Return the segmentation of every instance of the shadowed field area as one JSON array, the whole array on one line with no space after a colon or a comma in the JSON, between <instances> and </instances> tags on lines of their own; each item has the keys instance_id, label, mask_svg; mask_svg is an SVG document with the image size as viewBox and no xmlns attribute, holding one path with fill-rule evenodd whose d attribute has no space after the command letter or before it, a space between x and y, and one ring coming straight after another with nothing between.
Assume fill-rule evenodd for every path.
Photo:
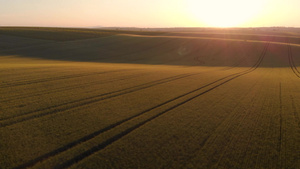
<instances>
[{"instance_id":1,"label":"shadowed field area","mask_svg":"<svg viewBox=\"0 0 300 169\"><path fill-rule=\"evenodd\" d=\"M0 168L300 168L300 49L299 34L288 32L260 32L238 31L222 32L213 30L212 32L144 31L120 31L88 29L29 28L0 28Z\"/></svg>"}]
</instances>

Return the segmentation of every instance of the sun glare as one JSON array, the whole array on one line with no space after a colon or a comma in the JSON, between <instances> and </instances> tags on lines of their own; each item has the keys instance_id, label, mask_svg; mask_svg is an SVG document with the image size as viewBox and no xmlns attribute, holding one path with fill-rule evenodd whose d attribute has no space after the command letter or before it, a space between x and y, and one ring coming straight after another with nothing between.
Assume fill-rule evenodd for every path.
<instances>
[{"instance_id":1,"label":"sun glare","mask_svg":"<svg viewBox=\"0 0 300 169\"><path fill-rule=\"evenodd\" d=\"M258 15L259 15L265 5L266 0L210 0L206 1L200 0L187 0L187 9L190 14L197 20L203 24L207 26L216 27L232 27L241 26L246 23L253 19Z\"/></svg>"}]
</instances>

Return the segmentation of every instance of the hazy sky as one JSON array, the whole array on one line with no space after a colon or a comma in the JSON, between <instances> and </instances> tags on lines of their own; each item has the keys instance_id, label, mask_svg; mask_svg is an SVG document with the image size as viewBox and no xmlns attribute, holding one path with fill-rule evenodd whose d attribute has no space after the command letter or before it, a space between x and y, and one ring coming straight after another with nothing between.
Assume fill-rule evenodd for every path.
<instances>
[{"instance_id":1,"label":"hazy sky","mask_svg":"<svg viewBox=\"0 0 300 169\"><path fill-rule=\"evenodd\" d=\"M109 26L138 27L171 27L208 26L242 26L246 27L265 26L295 26L300 27L300 0L0 0L0 26L52 26L75 27Z\"/></svg>"}]
</instances>

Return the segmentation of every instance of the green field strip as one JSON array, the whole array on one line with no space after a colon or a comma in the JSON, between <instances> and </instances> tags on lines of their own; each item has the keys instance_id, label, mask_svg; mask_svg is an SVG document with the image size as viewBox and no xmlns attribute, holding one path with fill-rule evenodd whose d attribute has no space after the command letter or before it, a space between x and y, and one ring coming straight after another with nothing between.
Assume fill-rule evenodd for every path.
<instances>
[{"instance_id":1,"label":"green field strip","mask_svg":"<svg viewBox=\"0 0 300 169\"><path fill-rule=\"evenodd\" d=\"M109 57L100 58L96 58L97 61L102 61L116 59L120 62L122 63L122 60L120 60L121 58L132 55L136 55L143 54L143 53L155 48L160 47L163 45L167 44L173 40L170 39L163 39L165 40L154 43L150 41L149 41L146 43L150 43L150 45L146 45L142 43L140 42L138 42L132 46L130 47L134 47L135 45L139 45L140 47L137 48L132 51L128 51L115 55L113 55ZM145 45L146 46L141 47L141 45Z\"/></svg>"},{"instance_id":2,"label":"green field strip","mask_svg":"<svg viewBox=\"0 0 300 169\"><path fill-rule=\"evenodd\" d=\"M266 43L282 45L287 45L285 39L281 42L275 42L271 40L272 41L266 40L254 40L236 39L232 39L226 38L228 39L220 38L206 37L202 37L184 36L176 36L158 35L153 36L143 35L134 35L126 34L122 34L120 35L128 36L145 37L155 37L168 38L172 38L176 39L180 38L185 39L197 39L210 40L227 41L243 42L252 43ZM291 47L292 46L300 47L300 44L296 43L290 43Z\"/></svg>"},{"instance_id":3,"label":"green field strip","mask_svg":"<svg viewBox=\"0 0 300 169\"><path fill-rule=\"evenodd\" d=\"M106 31L106 32L102 31L98 31L90 29L79 29L59 28L25 28L18 27L20 28L8 27L1 27L0 30L0 34L17 36L29 38L42 39L49 40L64 41L80 39L85 39L98 37L109 36L113 35L116 33Z\"/></svg>"},{"instance_id":4,"label":"green field strip","mask_svg":"<svg viewBox=\"0 0 300 169\"><path fill-rule=\"evenodd\" d=\"M18 53L24 51L35 51L40 50L44 51L50 48L57 49L55 50L60 49L65 46L64 50L65 49L71 46L72 48L76 47L76 45L80 44L84 44L86 48L87 47L88 47L96 45L97 48L102 49L100 48L105 49L115 45L116 44L122 44L121 47L126 47L126 45L135 43L137 45L140 40L140 39L129 37L117 36L113 36L115 37L105 37L93 39L85 40L72 41L62 42L57 42L39 45L35 45L14 49L2 50L3 54L11 54ZM67 59L66 55L63 59Z\"/></svg>"},{"instance_id":5,"label":"green field strip","mask_svg":"<svg viewBox=\"0 0 300 169\"><path fill-rule=\"evenodd\" d=\"M103 37L111 36L123 33L135 34L140 35L156 35L165 34L164 32L158 31L160 32L152 31L137 31L115 30L96 29L78 28L51 28L25 27L1 27L0 30L0 34L6 35L10 35L28 38L41 39L47 40L62 41L69 41L85 39L89 39Z\"/></svg>"},{"instance_id":6,"label":"green field strip","mask_svg":"<svg viewBox=\"0 0 300 169\"><path fill-rule=\"evenodd\" d=\"M72 43L75 44L79 42L83 42L85 43L97 40L97 41L101 40L101 42L104 42L100 44L98 42L97 45L99 47L105 47L113 44L117 42L119 43L122 42L130 41L134 40L134 38L126 37L128 38L124 38L118 39L114 34L114 37L101 37L90 39L87 40L87 39L73 41L59 42L50 42L41 44L37 44L25 46L20 47L16 48L8 49L1 50L0 52L7 53L8 53L20 50L35 48L40 47L47 47L55 45L63 45L68 43ZM113 41L108 41L111 39L113 39Z\"/></svg>"},{"instance_id":7,"label":"green field strip","mask_svg":"<svg viewBox=\"0 0 300 169\"><path fill-rule=\"evenodd\" d=\"M38 57L45 58L53 60L67 60L90 61L99 61L102 59L111 59L111 58L123 56L136 53L140 51L146 50L146 48L151 48L151 46L157 46L161 43L173 40L165 38L160 40L156 38L140 38L125 36L120 36L109 39L105 39L73 42L55 43L56 44L46 46L42 48L30 48L26 50L15 50L9 54L16 54L21 53L21 55L32 57ZM83 56L88 55L87 60ZM75 53L70 52L72 51L76 51ZM31 51L38 51L34 53ZM118 41L114 40L118 38Z\"/></svg>"},{"instance_id":8,"label":"green field strip","mask_svg":"<svg viewBox=\"0 0 300 169\"><path fill-rule=\"evenodd\" d=\"M0 54L3 55L16 51L20 50L33 48L38 47L43 47L48 46L52 44L56 44L58 42L46 42L44 43L40 44L42 43L36 44L23 46L21 47L11 48L5 49L0 51Z\"/></svg>"},{"instance_id":9,"label":"green field strip","mask_svg":"<svg viewBox=\"0 0 300 169\"><path fill-rule=\"evenodd\" d=\"M152 49L149 51L135 54L129 57L125 57L119 58L115 60L110 61L117 62L126 62L154 64L172 65L190 65L194 66L199 65L195 59L197 57L200 55L205 55L214 56L213 54L209 54L208 51L214 51L213 48L215 47L212 42L208 42L200 41L196 39L188 39L186 40L174 39L171 43ZM236 44L229 44L228 48L224 46L218 46L223 49L221 50L226 53L227 50L231 51L233 56L238 55L238 53L232 52L238 49L239 43L233 42ZM217 60L223 59L224 61L229 61L234 63L228 63L228 65L221 61L219 62L226 66L236 66L240 64L234 60L240 61L239 57L236 56L235 59L231 58L224 59L225 58L220 56L219 58L214 58ZM188 51L184 54L179 54L180 48ZM248 65L244 65L250 67L254 64L250 64ZM204 48L207 46L211 48ZM212 48L212 50L209 49ZM241 51L238 52L241 53Z\"/></svg>"},{"instance_id":10,"label":"green field strip","mask_svg":"<svg viewBox=\"0 0 300 169\"><path fill-rule=\"evenodd\" d=\"M253 34L243 33L228 33L230 32L222 33L211 33L199 32L195 33L183 32L175 32L173 33L169 33L170 35L174 34L181 35L179 34L186 36L187 34L190 35L206 36L210 37L212 35L222 35L223 37L228 36L226 37L235 36L239 38L243 38L244 39L246 37L258 38L262 39L267 38L282 38L284 41L286 37L298 39L300 40L300 37L298 36L289 36L282 34L284 35L279 35L271 34L267 35L263 34L257 34L251 33Z\"/></svg>"},{"instance_id":11,"label":"green field strip","mask_svg":"<svg viewBox=\"0 0 300 169\"><path fill-rule=\"evenodd\" d=\"M178 59L173 57L183 57L179 55L178 54L177 52L179 45L180 47L183 42L180 40L173 39L173 40L168 39L168 41L166 41L166 43L161 44L154 47L151 47L146 50L140 50L139 52L130 54L129 57L126 57L122 56L122 58L116 58L115 62L119 62L142 63L140 64L147 62L145 63L152 64L161 64L165 65L166 62L160 62L161 60L159 59L165 59L165 57L168 53L170 55L172 59ZM189 41L184 41L184 43L188 43L192 40L187 40Z\"/></svg>"},{"instance_id":12,"label":"green field strip","mask_svg":"<svg viewBox=\"0 0 300 169\"><path fill-rule=\"evenodd\" d=\"M244 52L248 54L242 57L237 59L238 60L227 68L223 70L226 70L231 69L235 67L241 66L243 62L244 64L246 60L249 56L250 58L249 52L251 51L246 51Z\"/></svg>"},{"instance_id":13,"label":"green field strip","mask_svg":"<svg viewBox=\"0 0 300 169\"><path fill-rule=\"evenodd\" d=\"M205 35L205 37L215 37L213 36L211 35L218 35L214 38L234 39L238 39L251 40L260 40L276 42L285 42L285 40L286 36L270 35L259 35L251 34L253 35L237 34L200 34L200 37L201 36ZM300 38L296 36L290 36L288 37L292 40L291 41L300 43ZM196 37L199 36L199 34L191 34L191 36L196 35ZM221 35L223 36L220 36Z\"/></svg>"},{"instance_id":14,"label":"green field strip","mask_svg":"<svg viewBox=\"0 0 300 169\"><path fill-rule=\"evenodd\" d=\"M65 167L66 164L67 168L69 165L75 161L81 160L82 157L88 156L94 153L94 151L96 152L110 144L115 141L119 139L148 122L171 110L193 99L222 85L240 76L253 71L254 70L258 67L267 51L268 44L267 44L264 49L260 58L253 68L244 72L234 74L224 78L218 80L214 82L200 88L200 89L196 89L196 91L206 87L219 81L224 79L227 80L222 82L222 83L216 85L209 89L178 104L154 116L141 122L134 126L126 130L122 133L116 135L104 142L104 143L97 146L75 157L75 158L68 161L60 166L56 166L55 168ZM173 99L168 101L148 110L130 118L115 124L113 126L122 124L123 123L146 113L147 112L160 107L173 101L178 99L191 93L194 93L195 91L190 92ZM93 138L94 137L105 131L102 130L98 132L90 135L89 135L88 139L83 139L79 141L77 141L81 143ZM39 159L34 160L35 162L42 159L47 155L43 156L38 158ZM233 76L233 75L237 75L235 77L228 79L230 80L227 79L226 78ZM49 156L49 154L53 155L54 153L53 152L48 154ZM32 163L29 165L33 165L34 162L30 162ZM60 148L65 150L66 148ZM72 145L75 143L71 144L73 143L69 144ZM30 164L26 164L26 166L28 165Z\"/></svg>"},{"instance_id":15,"label":"green field strip","mask_svg":"<svg viewBox=\"0 0 300 169\"><path fill-rule=\"evenodd\" d=\"M96 49L102 51L101 55L94 56L96 57L94 58L89 58L88 62L89 61L92 61L99 60L103 57L105 58L103 59L109 58L123 56L128 54L129 53L134 53L139 51L137 50L142 50L142 45L144 45L144 43L149 43L150 47L152 45L156 45L156 43L151 41L152 38L138 38L126 37L122 37L125 38L120 40L122 41L116 41L100 46L97 45L96 48L92 48L90 49L89 45L86 46L87 49L84 49L82 55L81 55L79 55L80 60L84 54L86 56L86 52L95 50ZM67 60L69 59L71 60L76 59L77 56L72 55L64 55L63 60ZM71 44L73 44L74 43L67 42L65 43L66 47L72 46L76 46ZM77 42L81 45L82 45L82 41ZM77 52L76 55L77 55L79 54ZM135 46L139 46L138 48ZM88 48L89 49L91 50L87 50ZM86 43L89 44L91 43Z\"/></svg>"},{"instance_id":16,"label":"green field strip","mask_svg":"<svg viewBox=\"0 0 300 169\"><path fill-rule=\"evenodd\" d=\"M137 63L144 63L142 62L138 62L136 61L146 60L150 58L156 57L160 57L164 55L164 54L177 49L178 47L176 44L180 42L174 42L174 40L166 39L163 40L165 41L161 41L155 45L144 47L146 48L139 48L139 50L128 53L126 53L111 57L97 59L97 61L103 61L107 60L109 61L114 60L117 62L124 63L122 62ZM151 64L151 61L148 60L147 62ZM122 59L124 58L125 60Z\"/></svg>"},{"instance_id":17,"label":"green field strip","mask_svg":"<svg viewBox=\"0 0 300 169\"><path fill-rule=\"evenodd\" d=\"M3 35L0 34L0 40L1 38L0 45L0 53L7 50L20 48L29 46L40 45L50 43L54 42L53 41L47 40L43 40L28 38L24 38L15 36Z\"/></svg>"},{"instance_id":18,"label":"green field strip","mask_svg":"<svg viewBox=\"0 0 300 169\"><path fill-rule=\"evenodd\" d=\"M127 63L131 61L145 64L159 64L172 63L181 65L182 63L195 65L195 61L191 60L185 63L184 56L180 56L177 52L181 46L181 45L189 41L196 43L193 45L200 49L203 44L197 45L198 41L203 41L203 43L208 40L174 38L146 37L118 36L122 39L129 39L123 43L118 41L114 45L111 41L111 39L95 40L71 42L64 42L46 46L43 48L32 48L22 51L16 51L15 54L19 54L28 57L34 57L55 60L99 61L121 63ZM232 62L226 66L230 66L235 63L233 58L222 59L219 52L218 57L211 55L212 57L216 57L215 60L221 60L218 62L214 61L208 62L211 64L217 63L216 67L224 64L225 61ZM238 46L239 42L229 41L228 49L223 46L218 45L216 46L211 46L213 52L216 48L219 50L229 50ZM174 49L172 58L163 51L166 51L165 47L172 49ZM250 47L256 44L250 44L245 42L241 42L242 44L246 44ZM205 49L201 52L206 52L206 55L209 55L209 50ZM214 39L215 42L209 40L208 43L215 43L217 44L223 41L216 42ZM158 44L164 42L171 41L165 45L158 45ZM104 43L112 43L110 45L102 46ZM152 45L157 45L157 47L151 48ZM141 50L144 48L150 48L147 50ZM191 55L195 55L197 53L191 53ZM245 65L246 66L250 66L253 64ZM253 53L250 49L249 53ZM236 54L232 53L233 57Z\"/></svg>"}]
</instances>

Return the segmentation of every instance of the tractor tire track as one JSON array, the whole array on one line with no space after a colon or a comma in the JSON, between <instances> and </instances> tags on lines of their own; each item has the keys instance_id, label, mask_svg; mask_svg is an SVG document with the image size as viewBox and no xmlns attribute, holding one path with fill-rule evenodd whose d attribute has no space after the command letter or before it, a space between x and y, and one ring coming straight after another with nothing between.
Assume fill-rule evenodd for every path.
<instances>
[{"instance_id":1,"label":"tractor tire track","mask_svg":"<svg viewBox=\"0 0 300 169\"><path fill-rule=\"evenodd\" d=\"M148 88L158 85L170 82L176 80L184 78L195 75L198 75L196 74L180 74L182 75L178 75L158 80L139 85L119 90L98 95L83 99L77 100L70 102L44 108L37 110L24 113L20 115L4 118L2 118L0 123L0 127L3 127L15 124L21 122L41 117L72 109L76 108L93 103L111 98L134 92Z\"/></svg>"},{"instance_id":2,"label":"tractor tire track","mask_svg":"<svg viewBox=\"0 0 300 169\"><path fill-rule=\"evenodd\" d=\"M164 114L192 100L219 87L239 77L254 71L258 68L265 56L269 45L269 43L267 43L264 48L262 53L255 65L249 69L244 71L227 76L212 82L194 90L169 100L165 102L144 111L130 117L117 122L111 125L92 133L70 143L53 151L50 152L32 160L15 168L25 168L33 166L38 163L46 160L50 158L68 150L84 142L86 142L94 138L102 133L112 129L122 124L142 115L148 112L156 109L190 94L192 94L198 91L207 87L211 87L210 88L177 104L176 104L157 114L141 122L114 136L92 148L65 162L61 165L55 167L58 168L66 168L99 151L118 140L125 136L134 130ZM208 138L203 141L203 146L208 139ZM211 86L214 84L216 84L215 86ZM218 84L215 83L221 82Z\"/></svg>"},{"instance_id":3,"label":"tractor tire track","mask_svg":"<svg viewBox=\"0 0 300 169\"><path fill-rule=\"evenodd\" d=\"M24 81L12 83L7 83L0 86L0 88L14 87L18 86L34 84L39 83L48 82L52 81L63 80L73 78L75 78L87 76L96 75L110 73L120 72L132 70L133 69L123 69L119 70L108 71L100 72L86 73L74 75L67 75L58 77L54 77L42 79L38 79L29 81Z\"/></svg>"},{"instance_id":4,"label":"tractor tire track","mask_svg":"<svg viewBox=\"0 0 300 169\"><path fill-rule=\"evenodd\" d=\"M148 73L140 73L142 74L133 75L125 77L120 78L110 79L105 81L91 82L84 83L79 85L69 86L62 87L53 89L48 89L43 91L37 92L39 93L35 92L29 93L27 94L12 96L1 101L3 102L3 103L26 98L39 96L47 94L49 94L66 91L80 88L85 87L92 85L95 85L104 84L117 81L121 81L133 78L139 77Z\"/></svg>"},{"instance_id":5,"label":"tractor tire track","mask_svg":"<svg viewBox=\"0 0 300 169\"><path fill-rule=\"evenodd\" d=\"M252 125L248 126L247 128L252 130L253 131L249 133L249 138L250 139L246 140L245 146L246 144L245 150L240 155L242 160L243 159L245 160L239 162L242 164L240 165L245 166L249 166L248 161L246 160L247 155L253 153L251 150L251 142L253 142L253 138L255 138L255 132L256 134L259 130L259 127L256 126L259 126L259 121L261 117L262 119L262 113L258 113L258 115L254 117L252 121ZM258 112L262 112L264 107L266 104L266 98L263 98L261 102L260 100L261 105L258 111ZM249 118L251 117L251 113L248 113L247 116Z\"/></svg>"},{"instance_id":6,"label":"tractor tire track","mask_svg":"<svg viewBox=\"0 0 300 169\"><path fill-rule=\"evenodd\" d=\"M293 58L292 49L291 50L291 45L288 43L287 47L288 45L288 56L290 67L294 73L299 79L300 77L300 72L295 65Z\"/></svg>"}]
</instances>

